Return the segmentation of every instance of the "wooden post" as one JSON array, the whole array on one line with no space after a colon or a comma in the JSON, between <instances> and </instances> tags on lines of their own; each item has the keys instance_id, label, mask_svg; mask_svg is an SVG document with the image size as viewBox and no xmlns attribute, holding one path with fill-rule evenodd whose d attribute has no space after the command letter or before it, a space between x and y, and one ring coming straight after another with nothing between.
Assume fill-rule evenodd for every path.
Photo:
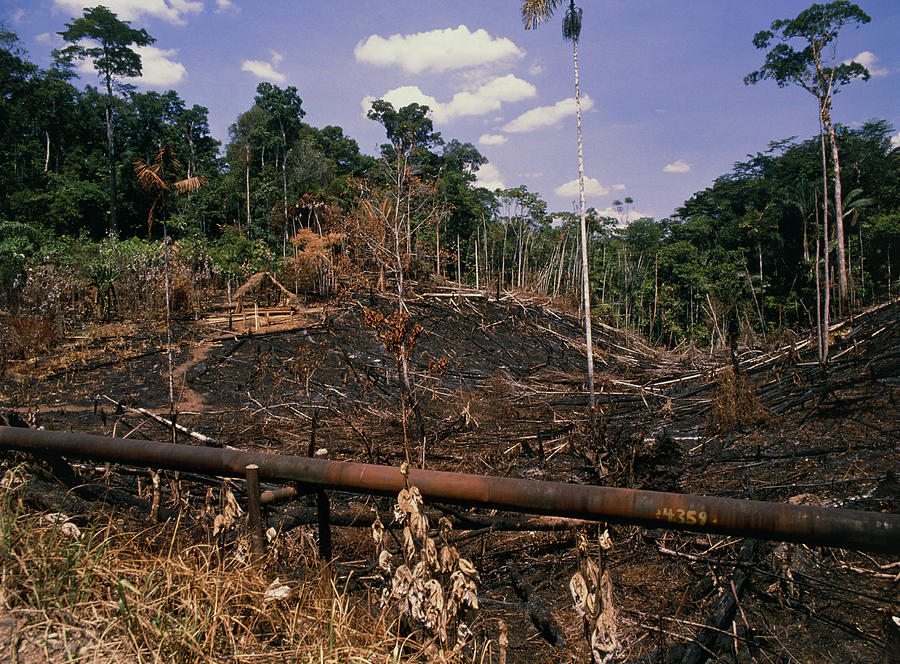
<instances>
[{"instance_id":1,"label":"wooden post","mask_svg":"<svg viewBox=\"0 0 900 664\"><path fill-rule=\"evenodd\" d=\"M475 242L475 277L476 283L475 285L477 290L480 290L479 267L479 250L477 236ZM476 228L476 234L478 232Z\"/></svg>"},{"instance_id":2,"label":"wooden post","mask_svg":"<svg viewBox=\"0 0 900 664\"><path fill-rule=\"evenodd\" d=\"M461 299L461 290L462 286L461 275L461 266L460 243L460 237L457 233L457 274L458 290Z\"/></svg>"},{"instance_id":3,"label":"wooden post","mask_svg":"<svg viewBox=\"0 0 900 664\"><path fill-rule=\"evenodd\" d=\"M330 503L328 495L324 490L316 491L318 519L319 541L319 554L323 564L330 564L332 557L331 524L330 521Z\"/></svg>"},{"instance_id":4,"label":"wooden post","mask_svg":"<svg viewBox=\"0 0 900 664\"><path fill-rule=\"evenodd\" d=\"M228 329L231 330L233 321L232 320L233 312L232 305L231 282L230 277L227 281L227 289L228 311Z\"/></svg>"},{"instance_id":5,"label":"wooden post","mask_svg":"<svg viewBox=\"0 0 900 664\"><path fill-rule=\"evenodd\" d=\"M255 463L246 466L245 471L247 483L248 523L251 540L251 559L254 564L258 563L266 556L266 541L262 521L260 503L259 468Z\"/></svg>"},{"instance_id":6,"label":"wooden post","mask_svg":"<svg viewBox=\"0 0 900 664\"><path fill-rule=\"evenodd\" d=\"M316 491L318 529L319 533L319 554L323 565L330 565L332 557L330 503L328 495L325 490L320 489ZM316 448L316 432L319 411L315 411L312 422L308 452L308 457L321 457ZM322 450L322 456L327 456L326 451Z\"/></svg>"}]
</instances>

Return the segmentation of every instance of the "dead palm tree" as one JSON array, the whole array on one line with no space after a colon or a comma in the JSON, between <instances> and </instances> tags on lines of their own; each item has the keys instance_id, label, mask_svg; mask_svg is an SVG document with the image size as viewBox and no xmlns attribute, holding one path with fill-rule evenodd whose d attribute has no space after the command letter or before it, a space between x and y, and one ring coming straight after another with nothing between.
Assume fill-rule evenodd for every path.
<instances>
[{"instance_id":1,"label":"dead palm tree","mask_svg":"<svg viewBox=\"0 0 900 664\"><path fill-rule=\"evenodd\" d=\"M137 156L133 161L134 171L142 188L146 191L156 194L148 214L148 235L150 234L157 211L162 211L165 205L168 194L180 195L194 191L207 182L206 178L195 176L182 179L176 179L176 174L182 165L170 144L163 144L159 148L151 163Z\"/></svg>"},{"instance_id":2,"label":"dead palm tree","mask_svg":"<svg viewBox=\"0 0 900 664\"><path fill-rule=\"evenodd\" d=\"M180 168L180 163L173 148L167 144L162 144L151 162L137 157L133 160L133 168L141 187L146 191L156 193L148 215L148 237L152 229L154 218L157 213L164 211L166 200L168 194L178 195L194 191L207 182L206 177L196 176L176 180L176 173ZM170 409L172 415L174 443L174 383L170 316L171 318L167 226L165 216L162 215L164 252L166 319L168 368Z\"/></svg>"},{"instance_id":3,"label":"dead palm tree","mask_svg":"<svg viewBox=\"0 0 900 664\"><path fill-rule=\"evenodd\" d=\"M562 33L565 40L573 42L573 55L577 128L580 212L580 225L582 268L582 276L589 399L592 423L595 416L595 400L590 295L585 203L581 113L578 61L578 45L582 23L582 10L574 5L574 0L569 0L562 26ZM521 13L525 29L534 29L551 18L558 7L562 4L562 0L522 0Z\"/></svg>"}]
</instances>

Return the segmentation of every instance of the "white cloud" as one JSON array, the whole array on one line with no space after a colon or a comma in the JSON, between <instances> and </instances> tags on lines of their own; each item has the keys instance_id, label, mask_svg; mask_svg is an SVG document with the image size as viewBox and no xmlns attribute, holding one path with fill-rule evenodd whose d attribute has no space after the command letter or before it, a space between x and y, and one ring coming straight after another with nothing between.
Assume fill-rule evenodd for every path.
<instances>
[{"instance_id":1,"label":"white cloud","mask_svg":"<svg viewBox=\"0 0 900 664\"><path fill-rule=\"evenodd\" d=\"M891 145L893 149L897 149L900 148L900 132L897 133L897 134L891 137Z\"/></svg>"},{"instance_id":2,"label":"white cloud","mask_svg":"<svg viewBox=\"0 0 900 664\"><path fill-rule=\"evenodd\" d=\"M187 71L183 64L173 59L178 53L178 49L160 49L154 46L134 47L134 49L140 56L142 72L141 77L126 79L128 82L143 85L149 87L171 87L187 78ZM97 73L89 59L85 59L78 62L77 71L86 75L96 75Z\"/></svg>"},{"instance_id":3,"label":"white cloud","mask_svg":"<svg viewBox=\"0 0 900 664\"><path fill-rule=\"evenodd\" d=\"M415 103L428 106L432 113L432 118L434 120L435 110L440 104L435 97L426 94L417 86L401 86L385 93L379 98L391 103L396 110L410 104ZM371 108L371 104L378 98L371 96L365 96L361 103L363 114L365 116Z\"/></svg>"},{"instance_id":4,"label":"white cloud","mask_svg":"<svg viewBox=\"0 0 900 664\"><path fill-rule=\"evenodd\" d=\"M282 61L284 56L282 54L270 49L271 61L251 60L246 60L242 61L241 70L251 72L261 79L282 83L286 81L286 77L283 73L276 71L275 67Z\"/></svg>"},{"instance_id":5,"label":"white cloud","mask_svg":"<svg viewBox=\"0 0 900 664\"><path fill-rule=\"evenodd\" d=\"M455 29L447 28L405 35L395 34L387 38L374 34L356 44L354 52L357 61L378 66L398 65L408 72L419 73L426 71L439 72L480 66L512 58L521 58L525 53L507 38L493 38L482 28L472 33L464 24Z\"/></svg>"},{"instance_id":6,"label":"white cloud","mask_svg":"<svg viewBox=\"0 0 900 664\"><path fill-rule=\"evenodd\" d=\"M54 33L44 32L35 36L35 41L42 44L49 45L55 48L62 48L65 44L64 40L58 34Z\"/></svg>"},{"instance_id":7,"label":"white cloud","mask_svg":"<svg viewBox=\"0 0 900 664\"><path fill-rule=\"evenodd\" d=\"M508 140L508 138L501 134L482 134L478 140L478 144L488 146L496 146L505 144Z\"/></svg>"},{"instance_id":8,"label":"white cloud","mask_svg":"<svg viewBox=\"0 0 900 664\"><path fill-rule=\"evenodd\" d=\"M627 222L629 223L638 219L645 218L652 218L652 215L641 212L635 209L629 209L627 213L627 220L626 219L626 214L624 210L620 211L610 205L602 210L597 210L598 216L611 218L620 220L618 226L625 226Z\"/></svg>"},{"instance_id":9,"label":"white cloud","mask_svg":"<svg viewBox=\"0 0 900 664\"><path fill-rule=\"evenodd\" d=\"M575 115L576 110L574 97L562 100L551 106L538 107L527 111L503 126L503 130L513 133L529 132L542 127L555 125L568 116ZM581 99L581 106L583 111L589 111L593 106L593 100L585 94Z\"/></svg>"},{"instance_id":10,"label":"white cloud","mask_svg":"<svg viewBox=\"0 0 900 664\"><path fill-rule=\"evenodd\" d=\"M624 184L615 184L611 185L612 190L617 191L622 191L626 189L626 185Z\"/></svg>"},{"instance_id":11,"label":"white cloud","mask_svg":"<svg viewBox=\"0 0 900 664\"><path fill-rule=\"evenodd\" d=\"M607 196L610 192L610 188L603 186L596 178L584 177L585 196ZM558 196L565 196L570 197L579 195L579 180L576 178L557 187L553 192Z\"/></svg>"},{"instance_id":12,"label":"white cloud","mask_svg":"<svg viewBox=\"0 0 900 664\"><path fill-rule=\"evenodd\" d=\"M477 173L476 185L484 187L492 191L495 189L502 189L506 188L501 175L498 169L494 165L487 163L480 167Z\"/></svg>"},{"instance_id":13,"label":"white cloud","mask_svg":"<svg viewBox=\"0 0 900 664\"><path fill-rule=\"evenodd\" d=\"M231 0L216 0L216 9L213 11L218 14L225 13L230 13L235 14L240 12L240 8L234 4Z\"/></svg>"},{"instance_id":14,"label":"white cloud","mask_svg":"<svg viewBox=\"0 0 900 664\"><path fill-rule=\"evenodd\" d=\"M26 13L25 9L20 8L14 12L12 16L12 20L14 24L18 24L22 23L25 17L25 13Z\"/></svg>"},{"instance_id":15,"label":"white cloud","mask_svg":"<svg viewBox=\"0 0 900 664\"><path fill-rule=\"evenodd\" d=\"M154 17L173 24L182 25L186 24L188 14L199 13L203 10L203 0L103 0L102 4L115 13L120 20L132 21L144 17ZM82 15L84 8L93 6L98 3L81 0L53 0L54 6L74 17Z\"/></svg>"},{"instance_id":16,"label":"white cloud","mask_svg":"<svg viewBox=\"0 0 900 664\"><path fill-rule=\"evenodd\" d=\"M867 68L872 77L879 77L888 75L890 72L887 68L883 67L877 66L878 57L874 55L871 51L862 51L853 58L847 60L842 64L848 64L852 62L856 62Z\"/></svg>"},{"instance_id":17,"label":"white cloud","mask_svg":"<svg viewBox=\"0 0 900 664\"><path fill-rule=\"evenodd\" d=\"M533 63L529 68L528 73L532 76L536 76L544 72L544 67L538 63Z\"/></svg>"},{"instance_id":18,"label":"white cloud","mask_svg":"<svg viewBox=\"0 0 900 664\"><path fill-rule=\"evenodd\" d=\"M461 116L481 115L499 110L502 104L517 101L537 95L536 87L529 83L510 74L505 76L494 78L473 91L464 91L455 93L449 102L440 102L434 97L425 93L417 86L402 86L384 93L381 98L393 104L396 109L412 103L427 104L432 111L432 118L435 123L442 124ZM362 103L364 115L368 111L374 98L369 96L363 99Z\"/></svg>"},{"instance_id":19,"label":"white cloud","mask_svg":"<svg viewBox=\"0 0 900 664\"><path fill-rule=\"evenodd\" d=\"M685 173L690 172L691 168L690 164L681 159L676 160L676 161L666 165L662 170L663 172L670 173Z\"/></svg>"},{"instance_id":20,"label":"white cloud","mask_svg":"<svg viewBox=\"0 0 900 664\"><path fill-rule=\"evenodd\" d=\"M187 72L183 64L172 59L177 56L178 49L163 50L150 45L145 47L135 47L134 50L141 56L142 66L142 75L136 81L144 85L152 87L167 87L172 86L184 80L187 76Z\"/></svg>"}]
</instances>

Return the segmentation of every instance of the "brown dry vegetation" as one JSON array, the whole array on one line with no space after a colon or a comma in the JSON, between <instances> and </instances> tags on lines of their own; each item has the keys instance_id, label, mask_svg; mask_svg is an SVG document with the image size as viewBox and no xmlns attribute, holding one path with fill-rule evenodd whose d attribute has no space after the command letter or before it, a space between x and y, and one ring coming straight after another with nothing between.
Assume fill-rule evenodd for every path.
<instances>
[{"instance_id":1,"label":"brown dry vegetation","mask_svg":"<svg viewBox=\"0 0 900 664\"><path fill-rule=\"evenodd\" d=\"M601 324L595 329L598 401L603 409L595 431L588 426L579 321L541 299L506 294L500 302L479 298L419 297L409 300L410 322L422 327L408 360L427 441L426 464L434 469L900 512L897 399L900 394L900 306L889 304L836 328L830 371L823 376L807 346L744 352L740 377L701 352L669 353ZM374 602L383 584L369 527L336 527L332 585L325 582L315 551L315 508L306 498L269 510L269 525L281 529L261 568L248 563L242 516L227 530L213 535L214 517L226 512L229 493L243 503L243 483L160 472L161 523L149 522L154 487L147 470L77 464L66 485L48 477L69 473L19 455L4 456L0 653L26 661L381 661L422 657L427 640L407 633ZM605 557L612 582L621 650L616 661L827 662L880 662L890 645L884 616L898 614L899 557L663 531L616 524ZM331 458L401 465L406 435L412 459L420 456L414 416L401 417L401 381L394 356L366 323L367 311L390 315L394 301L372 294L333 300L298 312L284 324L233 332L223 329L222 312L203 310L214 323L180 320L175 327L178 423L235 447L301 454L324 446ZM169 441L171 432L133 408L168 414L164 328L147 321L96 327L8 356L0 396L1 411L34 426ZM426 509L455 522L451 544L479 570L478 604L469 645L454 656L465 661L589 661L588 648L569 596L569 580L579 567L578 534L598 552L596 526L510 532L490 528L485 514L428 504ZM335 517L391 513L392 500L332 494ZM522 591L546 605L566 644L552 647L531 622ZM699 646L692 645L721 597L740 595L735 618ZM397 555L402 529L384 516L385 546ZM60 511L81 530L77 540L46 517ZM290 598L265 602L265 591L277 579L290 589ZM502 620L508 645L500 648Z\"/></svg>"}]
</instances>

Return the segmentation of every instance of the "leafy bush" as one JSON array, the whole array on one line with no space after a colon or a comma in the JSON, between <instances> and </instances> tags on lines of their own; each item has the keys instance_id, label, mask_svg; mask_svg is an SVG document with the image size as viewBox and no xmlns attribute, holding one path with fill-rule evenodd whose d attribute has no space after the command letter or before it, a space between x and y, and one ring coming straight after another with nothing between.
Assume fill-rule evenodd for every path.
<instances>
[{"instance_id":1,"label":"leafy bush","mask_svg":"<svg viewBox=\"0 0 900 664\"><path fill-rule=\"evenodd\" d=\"M17 295L23 284L27 274L27 265L37 246L39 235L35 229L23 223L0 220L0 304L10 307L14 305Z\"/></svg>"},{"instance_id":2,"label":"leafy bush","mask_svg":"<svg viewBox=\"0 0 900 664\"><path fill-rule=\"evenodd\" d=\"M269 269L273 261L273 257L269 249L261 239L252 240L235 227L229 226L224 228L221 236L209 244L208 251L212 269L226 279L242 280L257 272Z\"/></svg>"}]
</instances>

